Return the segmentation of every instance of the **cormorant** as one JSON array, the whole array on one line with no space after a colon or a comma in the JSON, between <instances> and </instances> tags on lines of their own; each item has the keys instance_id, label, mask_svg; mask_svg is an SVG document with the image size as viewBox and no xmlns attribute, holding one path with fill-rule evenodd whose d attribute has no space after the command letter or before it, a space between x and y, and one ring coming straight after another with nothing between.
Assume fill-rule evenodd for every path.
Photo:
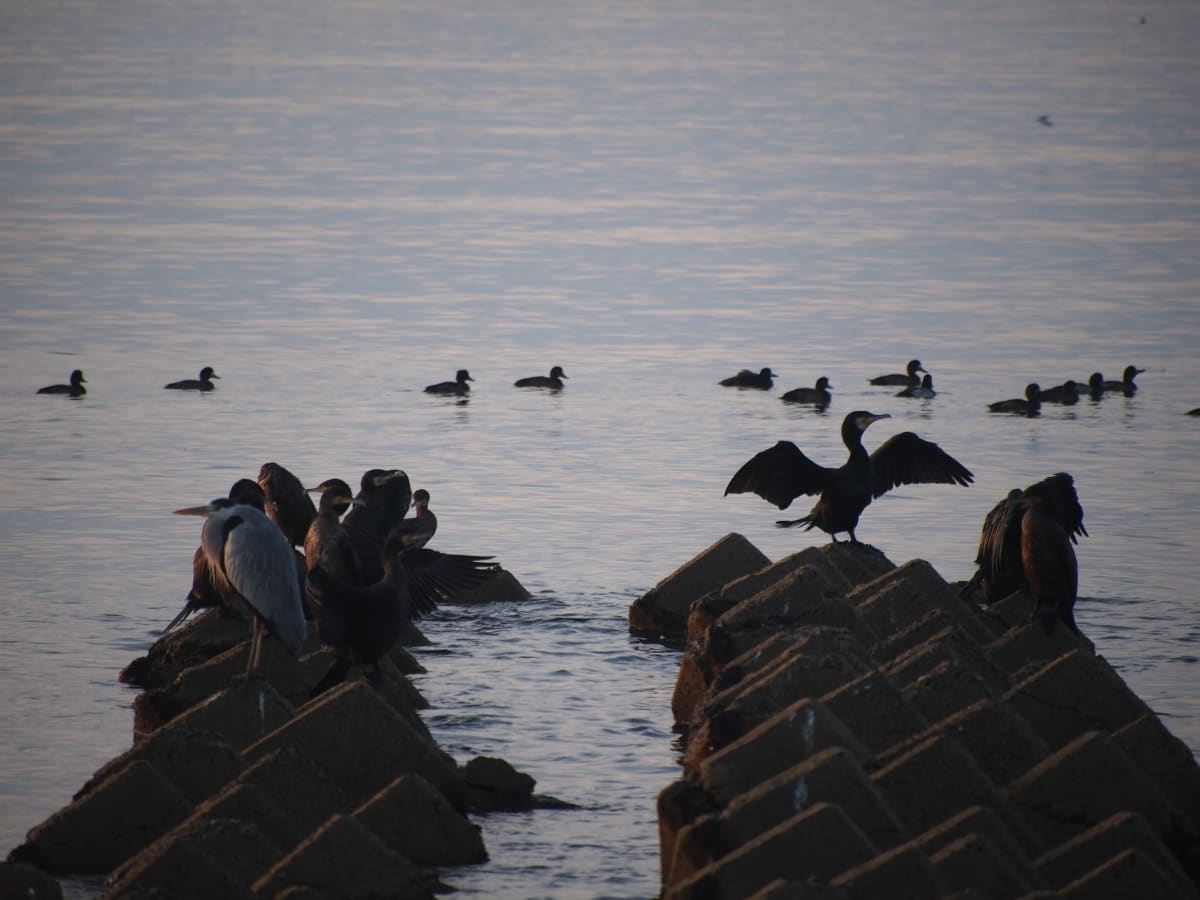
<instances>
[{"instance_id":1,"label":"cormorant","mask_svg":"<svg viewBox=\"0 0 1200 900\"><path fill-rule=\"evenodd\" d=\"M733 387L766 390L773 387L773 378L778 377L768 366L755 373L748 369L742 369L736 374L721 380L719 385Z\"/></svg>"},{"instance_id":2,"label":"cormorant","mask_svg":"<svg viewBox=\"0 0 1200 900\"><path fill-rule=\"evenodd\" d=\"M347 529L372 536L377 541L376 556L390 531L401 524L409 509L413 497L409 478L403 470L374 468L364 472L360 480L360 490L356 498L358 502L344 515L343 524ZM380 565L367 560L361 560L365 564Z\"/></svg>"},{"instance_id":3,"label":"cormorant","mask_svg":"<svg viewBox=\"0 0 1200 900\"><path fill-rule=\"evenodd\" d=\"M456 374L456 380L437 383L425 387L424 391L428 393L447 395L464 395L470 392L470 385L466 383L474 380L466 369L459 369Z\"/></svg>"},{"instance_id":4,"label":"cormorant","mask_svg":"<svg viewBox=\"0 0 1200 900\"><path fill-rule=\"evenodd\" d=\"M831 401L831 386L826 376L821 376L816 381L813 388L803 387L790 390L782 395L781 400L796 403L809 403L821 406L827 406Z\"/></svg>"},{"instance_id":5,"label":"cormorant","mask_svg":"<svg viewBox=\"0 0 1200 900\"><path fill-rule=\"evenodd\" d=\"M245 607L241 597L229 583L219 568L211 566L202 545L195 550L193 561L193 581L182 609L160 633L165 634L176 627L197 610L216 607L224 614L242 617ZM252 506L261 512L264 512L265 494L257 482L244 478L233 483L226 498L233 504Z\"/></svg>"},{"instance_id":6,"label":"cormorant","mask_svg":"<svg viewBox=\"0 0 1200 900\"><path fill-rule=\"evenodd\" d=\"M334 478L325 481L309 491L321 493L317 514L307 532L304 542L306 570L310 571L318 565L331 577L342 583L359 586L363 584L362 569L353 541L339 519L356 502L349 486L342 479Z\"/></svg>"},{"instance_id":7,"label":"cormorant","mask_svg":"<svg viewBox=\"0 0 1200 900\"><path fill-rule=\"evenodd\" d=\"M316 515L316 507L302 483L294 474L275 461L262 464L257 479L267 498L266 513L278 526L293 546L303 546L308 529Z\"/></svg>"},{"instance_id":8,"label":"cormorant","mask_svg":"<svg viewBox=\"0 0 1200 900\"><path fill-rule=\"evenodd\" d=\"M547 388L558 390L564 388L563 379L567 378L561 367L556 365L550 371L549 376L533 376L519 379L513 383L515 387L532 387Z\"/></svg>"},{"instance_id":9,"label":"cormorant","mask_svg":"<svg viewBox=\"0 0 1200 900\"><path fill-rule=\"evenodd\" d=\"M814 463L791 441L782 441L754 456L735 473L725 490L725 494L752 492L785 510L796 497L805 494L821 494L809 515L796 520L776 522L782 527L804 525L808 531L815 527L828 532L836 542L836 533L847 532L851 543L859 543L854 533L860 514L875 499L900 484L929 483L955 483L966 486L974 479L972 473L935 444L921 438L912 432L902 432L891 437L869 455L862 445L862 433L871 423L891 416L855 410L844 418L841 428L842 439L849 452L849 459L839 468L827 468Z\"/></svg>"},{"instance_id":10,"label":"cormorant","mask_svg":"<svg viewBox=\"0 0 1200 900\"><path fill-rule=\"evenodd\" d=\"M1024 590L1035 598L1042 627L1052 626L1056 616L1077 633L1071 610L1075 597L1075 557L1070 545L1088 533L1083 523L1084 514L1071 475L1061 471L1023 489L1014 489L987 513L983 525L976 559L977 571L961 592L965 598L977 583L982 587L984 602L989 605L1003 599L1018 590Z\"/></svg>"},{"instance_id":11,"label":"cormorant","mask_svg":"<svg viewBox=\"0 0 1200 900\"><path fill-rule=\"evenodd\" d=\"M76 369L71 374L69 384L57 384L51 385L38 389L36 393L41 394L66 394L72 397L78 397L86 394L86 388L83 387L86 381L81 370Z\"/></svg>"},{"instance_id":12,"label":"cormorant","mask_svg":"<svg viewBox=\"0 0 1200 900\"><path fill-rule=\"evenodd\" d=\"M881 386L912 386L920 383L918 372L927 373L919 360L913 359L906 365L906 374L896 373L884 375L869 379L869 384Z\"/></svg>"},{"instance_id":13,"label":"cormorant","mask_svg":"<svg viewBox=\"0 0 1200 900\"><path fill-rule=\"evenodd\" d=\"M1018 398L995 402L988 405L988 411L998 413L1016 413L1031 416L1037 415L1040 409L1041 401L1040 397L1041 393L1038 383L1031 383L1026 386L1024 399Z\"/></svg>"},{"instance_id":14,"label":"cormorant","mask_svg":"<svg viewBox=\"0 0 1200 900\"><path fill-rule=\"evenodd\" d=\"M395 530L403 538L405 549L417 549L425 546L437 531L437 517L429 508L430 496L428 491L424 489L418 489L412 493L414 516L403 520Z\"/></svg>"},{"instance_id":15,"label":"cormorant","mask_svg":"<svg viewBox=\"0 0 1200 900\"><path fill-rule=\"evenodd\" d=\"M1111 380L1103 382L1105 390L1114 391L1123 391L1127 396L1132 394L1138 390L1134 380L1137 375L1145 371L1145 369L1140 369L1130 364L1124 369L1122 381L1116 381Z\"/></svg>"},{"instance_id":16,"label":"cormorant","mask_svg":"<svg viewBox=\"0 0 1200 900\"><path fill-rule=\"evenodd\" d=\"M920 384L907 386L897 393L896 396L901 397L908 397L926 399L936 396L936 392L933 387L932 376L926 373L921 380Z\"/></svg>"},{"instance_id":17,"label":"cormorant","mask_svg":"<svg viewBox=\"0 0 1200 900\"><path fill-rule=\"evenodd\" d=\"M308 632L295 565L295 552L279 528L254 506L233 503L226 498L217 498L202 506L174 510L175 514L205 516L200 543L211 568L219 570L252 610L252 641L246 673L251 674L260 664L262 638L267 630L273 633L293 655L298 655Z\"/></svg>"},{"instance_id":18,"label":"cormorant","mask_svg":"<svg viewBox=\"0 0 1200 900\"><path fill-rule=\"evenodd\" d=\"M216 389L211 380L220 378L211 367L205 366L200 370L198 379L186 379L166 384L164 389L185 390L195 390L206 392Z\"/></svg>"},{"instance_id":19,"label":"cormorant","mask_svg":"<svg viewBox=\"0 0 1200 900\"><path fill-rule=\"evenodd\" d=\"M1073 380L1067 380L1062 384L1040 391L1040 401L1067 405L1072 405L1078 402L1081 387Z\"/></svg>"}]
</instances>

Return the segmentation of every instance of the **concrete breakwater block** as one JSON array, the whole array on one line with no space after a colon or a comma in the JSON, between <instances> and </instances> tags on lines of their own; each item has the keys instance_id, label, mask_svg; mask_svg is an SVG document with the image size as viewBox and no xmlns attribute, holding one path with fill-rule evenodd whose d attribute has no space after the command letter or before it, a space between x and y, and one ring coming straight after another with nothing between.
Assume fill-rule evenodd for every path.
<instances>
[{"instance_id":1,"label":"concrete breakwater block","mask_svg":"<svg viewBox=\"0 0 1200 900\"><path fill-rule=\"evenodd\" d=\"M194 616L182 626L158 638L151 646L145 656L135 659L119 674L119 681L146 689L168 685L183 670L213 657L248 639L250 632L250 614L224 613L216 609L211 609Z\"/></svg>"},{"instance_id":2,"label":"concrete breakwater block","mask_svg":"<svg viewBox=\"0 0 1200 900\"><path fill-rule=\"evenodd\" d=\"M253 762L280 748L300 747L342 788L352 803L361 803L390 783L399 775L411 772L421 775L444 792L456 808L463 809L465 802L465 784L456 764L451 758L420 734L366 683L360 681L339 686L304 706L293 718L245 749L242 755Z\"/></svg>"},{"instance_id":3,"label":"concrete breakwater block","mask_svg":"<svg viewBox=\"0 0 1200 900\"><path fill-rule=\"evenodd\" d=\"M986 835L972 833L959 838L942 848L930 857L930 862L942 883L950 890L975 890L980 896L999 900L1015 900L1043 887L1039 880L1034 882L1008 860L1004 854Z\"/></svg>"},{"instance_id":4,"label":"concrete breakwater block","mask_svg":"<svg viewBox=\"0 0 1200 900\"><path fill-rule=\"evenodd\" d=\"M216 734L237 750L244 748L293 717L295 713L294 707L267 681L252 679L223 690L196 704L174 720L172 725Z\"/></svg>"},{"instance_id":5,"label":"concrete breakwater block","mask_svg":"<svg viewBox=\"0 0 1200 900\"><path fill-rule=\"evenodd\" d=\"M388 846L415 864L423 866L448 866L482 862L488 858L480 829L454 808L440 791L419 775L402 775L354 811L354 817L364 824Z\"/></svg>"},{"instance_id":6,"label":"concrete breakwater block","mask_svg":"<svg viewBox=\"0 0 1200 900\"><path fill-rule=\"evenodd\" d=\"M770 564L769 559L740 534L730 533L685 564L631 604L629 611L630 633L652 639L682 640L686 635L687 623L691 604L713 591L717 591L732 580L756 571Z\"/></svg>"},{"instance_id":7,"label":"concrete breakwater block","mask_svg":"<svg viewBox=\"0 0 1200 900\"><path fill-rule=\"evenodd\" d=\"M30 863L16 862L0 862L0 897L22 898L20 900L62 900L62 889L56 880Z\"/></svg>"}]
</instances>

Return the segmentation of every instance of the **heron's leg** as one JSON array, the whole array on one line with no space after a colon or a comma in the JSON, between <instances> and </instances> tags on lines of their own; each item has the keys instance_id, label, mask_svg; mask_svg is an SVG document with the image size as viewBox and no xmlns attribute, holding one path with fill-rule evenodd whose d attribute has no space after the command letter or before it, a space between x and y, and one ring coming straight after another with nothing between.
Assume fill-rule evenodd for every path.
<instances>
[{"instance_id":1,"label":"heron's leg","mask_svg":"<svg viewBox=\"0 0 1200 900\"><path fill-rule=\"evenodd\" d=\"M257 616L252 617L252 638L246 673L247 677L258 668L260 658L263 629L262 620Z\"/></svg>"}]
</instances>

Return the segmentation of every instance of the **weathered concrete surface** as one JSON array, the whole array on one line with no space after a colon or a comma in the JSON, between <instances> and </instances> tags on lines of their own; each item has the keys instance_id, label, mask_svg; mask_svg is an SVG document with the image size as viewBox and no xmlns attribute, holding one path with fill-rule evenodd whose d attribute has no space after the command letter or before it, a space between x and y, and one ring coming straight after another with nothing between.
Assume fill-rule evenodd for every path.
<instances>
[{"instance_id":1,"label":"weathered concrete surface","mask_svg":"<svg viewBox=\"0 0 1200 900\"><path fill-rule=\"evenodd\" d=\"M419 866L448 866L482 862L488 858L479 828L454 808L440 791L419 775L402 775L357 809L353 815L392 849Z\"/></svg>"},{"instance_id":2,"label":"weathered concrete surface","mask_svg":"<svg viewBox=\"0 0 1200 900\"><path fill-rule=\"evenodd\" d=\"M1 862L0 867L0 897L22 898L20 900L62 900L63 894L60 886L56 880L32 864L20 862Z\"/></svg>"},{"instance_id":3,"label":"weathered concrete surface","mask_svg":"<svg viewBox=\"0 0 1200 900\"><path fill-rule=\"evenodd\" d=\"M676 722L685 732L684 776L658 797L664 897L825 897L880 898L1185 897L1196 898L1200 866L1200 769L1189 752L1086 641L1060 628L1048 635L1029 624L1032 603L1018 593L983 611L966 602L923 560L896 567L858 547L821 547L828 565L818 570L811 549L713 588L691 608L688 639L671 703ZM845 852L863 848L847 828L866 840L872 854L842 868L835 851L805 863L808 844L833 835ZM821 836L797 831L819 806L827 824Z\"/></svg>"}]
</instances>

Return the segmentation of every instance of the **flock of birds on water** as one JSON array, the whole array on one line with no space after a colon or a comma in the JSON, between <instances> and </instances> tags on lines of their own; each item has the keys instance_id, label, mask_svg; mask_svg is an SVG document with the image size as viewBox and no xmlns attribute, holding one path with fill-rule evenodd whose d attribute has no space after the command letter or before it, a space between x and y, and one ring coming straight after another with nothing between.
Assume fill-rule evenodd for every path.
<instances>
[{"instance_id":1,"label":"flock of birds on water","mask_svg":"<svg viewBox=\"0 0 1200 900\"><path fill-rule=\"evenodd\" d=\"M427 490L412 491L409 477L400 469L370 469L362 475L357 493L337 477L310 488L280 464L268 461L255 479L239 479L224 497L174 513L204 517L200 543L193 557L193 584L182 610L163 632L169 631L198 609L212 608L251 619L251 644L245 677L258 673L263 637L270 632L294 655L299 653L313 619L322 644L335 650L335 663L311 693L315 696L344 679L355 662L369 678L379 677L378 662L397 640L406 625L461 592L475 588L502 571L490 556L447 554L426 547L438 527ZM818 496L808 515L775 523L781 527L819 528L835 541L843 532L855 546L859 517L872 501L899 485L931 483L970 485L974 474L936 444L908 431L895 434L869 454L862 443L868 426L891 415L855 410L843 417L840 435L849 455L840 467L825 467L811 460L791 441L782 440L752 457L729 479L724 494L753 493L784 510L800 495ZM988 605L1021 590L1034 600L1034 618L1048 634L1058 623L1079 635L1073 614L1079 575L1073 545L1087 533L1072 476L1062 471L1021 489L1013 489L985 517L976 559L977 571L961 592L965 599L979 594ZM1048 390L1029 383L1024 397L988 404L989 412L1036 416L1043 403L1073 404L1086 395L1096 399L1112 391L1132 397L1140 369L1130 364L1119 381L1106 381L1097 371L1084 383L1069 380ZM871 386L900 387L896 397L935 397L931 374L915 358L900 372L868 379ZM812 388L788 390L780 399L824 409L831 401L831 383L822 375ZM718 384L741 389L770 390L777 376L769 367L756 372L744 369ZM427 385L425 393L466 397L472 377L462 368L453 380ZM548 375L518 379L513 386L561 391L566 374L556 365ZM206 365L196 378L168 383L169 390L212 391L218 375ZM67 383L41 388L38 393L84 396L86 378L76 369Z\"/></svg>"}]
</instances>

